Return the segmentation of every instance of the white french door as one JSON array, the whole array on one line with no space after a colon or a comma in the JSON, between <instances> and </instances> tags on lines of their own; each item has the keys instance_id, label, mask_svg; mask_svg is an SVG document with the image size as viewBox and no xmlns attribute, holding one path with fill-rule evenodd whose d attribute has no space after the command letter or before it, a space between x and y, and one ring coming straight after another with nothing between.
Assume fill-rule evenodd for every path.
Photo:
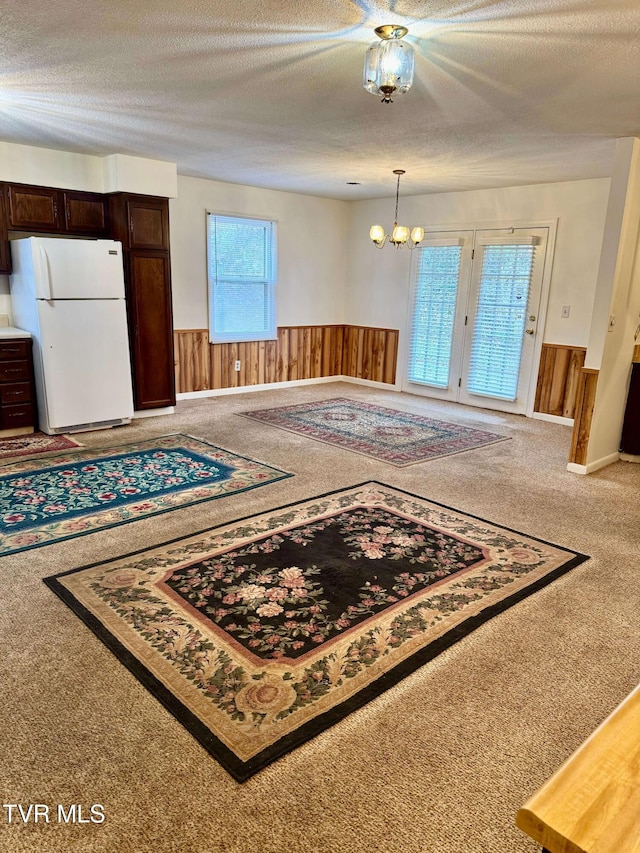
<instances>
[{"instance_id":1,"label":"white french door","mask_svg":"<svg viewBox=\"0 0 640 853\"><path fill-rule=\"evenodd\" d=\"M409 323L409 339L403 390L477 406L525 414L533 375L536 333L540 307L549 228L541 227L431 233L414 253Z\"/></svg>"}]
</instances>

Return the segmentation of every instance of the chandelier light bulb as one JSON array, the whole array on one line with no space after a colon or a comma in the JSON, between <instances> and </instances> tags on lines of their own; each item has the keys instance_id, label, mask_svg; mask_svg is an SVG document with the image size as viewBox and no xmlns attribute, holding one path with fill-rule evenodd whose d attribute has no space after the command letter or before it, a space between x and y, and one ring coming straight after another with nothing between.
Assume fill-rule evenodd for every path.
<instances>
[{"instance_id":1,"label":"chandelier light bulb","mask_svg":"<svg viewBox=\"0 0 640 853\"><path fill-rule=\"evenodd\" d=\"M396 224L393 230L392 235L391 242L398 244L402 244L406 243L409 237L410 233L409 227L398 225Z\"/></svg>"},{"instance_id":2,"label":"chandelier light bulb","mask_svg":"<svg viewBox=\"0 0 640 853\"><path fill-rule=\"evenodd\" d=\"M383 227L379 225L373 225L370 230L370 236L371 240L375 243L383 243L385 236L385 232Z\"/></svg>"}]
</instances>

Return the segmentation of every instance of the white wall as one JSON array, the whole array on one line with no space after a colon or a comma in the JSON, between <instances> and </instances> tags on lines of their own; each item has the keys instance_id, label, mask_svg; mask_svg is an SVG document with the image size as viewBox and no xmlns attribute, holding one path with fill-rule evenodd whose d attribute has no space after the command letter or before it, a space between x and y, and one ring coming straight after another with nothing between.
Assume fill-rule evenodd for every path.
<instances>
[{"instance_id":1,"label":"white wall","mask_svg":"<svg viewBox=\"0 0 640 853\"><path fill-rule=\"evenodd\" d=\"M599 271L596 303L602 306L594 317L587 356L587 365L599 369L599 373L586 461L587 466L597 466L603 460L610 460L619 450L635 337L640 319L640 139L626 138L617 141L612 188L605 242ZM615 325L609 326L608 319L610 315L615 318Z\"/></svg>"},{"instance_id":2,"label":"white wall","mask_svg":"<svg viewBox=\"0 0 640 853\"><path fill-rule=\"evenodd\" d=\"M277 325L336 324L344 322L344 298L348 260L346 235L349 203L345 202L202 179L178 176L178 197L170 200L170 229L174 323L176 329L207 329L206 211L276 219L278 225Z\"/></svg>"},{"instance_id":3,"label":"white wall","mask_svg":"<svg viewBox=\"0 0 640 853\"><path fill-rule=\"evenodd\" d=\"M19 145L0 141L0 180L19 183L94 192L103 192L103 158L96 156L80 154L58 150Z\"/></svg>"},{"instance_id":4,"label":"white wall","mask_svg":"<svg viewBox=\"0 0 640 853\"><path fill-rule=\"evenodd\" d=\"M399 218L400 224L411 225L454 227L460 225L543 221L559 219L548 308L543 339L547 343L587 347L610 182L608 178L572 182L465 192L403 197L401 188ZM372 224L382 224L387 231L393 226L394 198L352 203L350 238L350 268L345 322L400 329L403 346L409 288L411 252L387 246L378 251L367 235ZM571 305L570 317L565 320L560 317L562 305Z\"/></svg>"},{"instance_id":5,"label":"white wall","mask_svg":"<svg viewBox=\"0 0 640 853\"><path fill-rule=\"evenodd\" d=\"M173 163L119 154L102 157L58 150L19 145L0 141L0 180L10 182L92 192L107 193L119 191L169 197L176 195L176 183L177 167Z\"/></svg>"}]
</instances>

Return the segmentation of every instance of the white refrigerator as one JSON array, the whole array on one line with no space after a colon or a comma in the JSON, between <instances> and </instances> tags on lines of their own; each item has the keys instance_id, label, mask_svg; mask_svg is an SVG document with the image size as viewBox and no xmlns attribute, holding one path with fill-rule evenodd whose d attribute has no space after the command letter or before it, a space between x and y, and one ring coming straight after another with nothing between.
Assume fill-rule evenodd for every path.
<instances>
[{"instance_id":1,"label":"white refrigerator","mask_svg":"<svg viewBox=\"0 0 640 853\"><path fill-rule=\"evenodd\" d=\"M39 428L49 434L104 428L128 423L134 415L121 243L114 241L31 237L11 241L13 273L10 278L11 301L14 324L32 334Z\"/></svg>"}]
</instances>

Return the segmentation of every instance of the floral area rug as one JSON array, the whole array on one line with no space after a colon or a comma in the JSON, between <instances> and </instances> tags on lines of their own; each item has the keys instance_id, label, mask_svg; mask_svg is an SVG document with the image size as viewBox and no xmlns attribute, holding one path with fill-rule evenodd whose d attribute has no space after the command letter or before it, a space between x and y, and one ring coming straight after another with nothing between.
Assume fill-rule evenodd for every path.
<instances>
[{"instance_id":1,"label":"floral area rug","mask_svg":"<svg viewBox=\"0 0 640 853\"><path fill-rule=\"evenodd\" d=\"M243 416L402 467L503 441L510 437L363 402L340 398L282 407L243 412Z\"/></svg>"},{"instance_id":2,"label":"floral area rug","mask_svg":"<svg viewBox=\"0 0 640 853\"><path fill-rule=\"evenodd\" d=\"M41 433L34 433L25 435L4 438L0 439L0 459L16 457L23 457L43 453L59 451L71 448L84 446L82 444L69 436L63 435L48 435Z\"/></svg>"},{"instance_id":3,"label":"floral area rug","mask_svg":"<svg viewBox=\"0 0 640 853\"><path fill-rule=\"evenodd\" d=\"M286 472L238 455L190 436L176 434L142 442L95 450L56 455L54 464L42 468L42 459L0 467L0 555L37 547L164 512L250 489L291 476Z\"/></svg>"},{"instance_id":4,"label":"floral area rug","mask_svg":"<svg viewBox=\"0 0 640 853\"><path fill-rule=\"evenodd\" d=\"M121 558L47 578L46 582L190 732L240 782L375 697L489 619L588 558L580 554L467 515L381 483L369 482L236 521Z\"/></svg>"}]
</instances>

